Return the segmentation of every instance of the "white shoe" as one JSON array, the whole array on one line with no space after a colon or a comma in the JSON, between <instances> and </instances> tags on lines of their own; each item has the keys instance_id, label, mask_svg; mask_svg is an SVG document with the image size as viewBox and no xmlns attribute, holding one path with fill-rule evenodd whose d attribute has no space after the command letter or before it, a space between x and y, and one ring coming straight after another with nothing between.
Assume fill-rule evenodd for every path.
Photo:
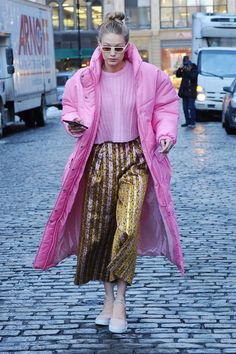
<instances>
[{"instance_id":1,"label":"white shoe","mask_svg":"<svg viewBox=\"0 0 236 354\"><path fill-rule=\"evenodd\" d=\"M96 319L95 320L95 324L98 325L105 325L103 326L109 325L111 319L111 315L100 315L102 314L98 315Z\"/></svg>"},{"instance_id":2,"label":"white shoe","mask_svg":"<svg viewBox=\"0 0 236 354\"><path fill-rule=\"evenodd\" d=\"M103 308L100 314L96 317L95 322L96 325L105 325L103 326L109 325L109 323L111 319L112 315L112 311L114 300L114 298L111 298L105 297Z\"/></svg>"},{"instance_id":3,"label":"white shoe","mask_svg":"<svg viewBox=\"0 0 236 354\"><path fill-rule=\"evenodd\" d=\"M128 328L128 324L126 320L116 319L112 319L112 317L109 323L109 331L113 333L124 333L126 332Z\"/></svg>"},{"instance_id":4,"label":"white shoe","mask_svg":"<svg viewBox=\"0 0 236 354\"><path fill-rule=\"evenodd\" d=\"M127 331L128 325L127 321L124 319L120 318L116 318L112 316L109 323L109 331L113 333L123 333ZM115 302L116 305L118 303L123 305L125 311L125 302L124 300L116 299Z\"/></svg>"}]
</instances>

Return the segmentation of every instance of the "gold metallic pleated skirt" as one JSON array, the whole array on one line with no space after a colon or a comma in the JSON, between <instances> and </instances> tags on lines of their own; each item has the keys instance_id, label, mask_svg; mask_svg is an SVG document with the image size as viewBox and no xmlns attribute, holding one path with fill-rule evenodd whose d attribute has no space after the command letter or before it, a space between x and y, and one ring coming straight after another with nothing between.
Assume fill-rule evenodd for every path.
<instances>
[{"instance_id":1,"label":"gold metallic pleated skirt","mask_svg":"<svg viewBox=\"0 0 236 354\"><path fill-rule=\"evenodd\" d=\"M90 155L87 167L88 172L87 177L83 212L81 222L80 238L78 249L77 266L75 278L75 284L82 284L93 280L108 281L112 282L121 279L131 285L134 275L136 262L140 220L141 212L148 181L148 171L140 143L139 138L126 143L117 143L107 142L100 144L95 144Z\"/></svg>"}]
</instances>

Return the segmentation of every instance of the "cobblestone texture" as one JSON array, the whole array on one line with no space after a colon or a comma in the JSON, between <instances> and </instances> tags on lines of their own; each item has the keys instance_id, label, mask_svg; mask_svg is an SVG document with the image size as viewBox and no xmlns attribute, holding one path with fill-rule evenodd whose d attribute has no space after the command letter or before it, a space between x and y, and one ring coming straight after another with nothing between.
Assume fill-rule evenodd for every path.
<instances>
[{"instance_id":1,"label":"cobblestone texture","mask_svg":"<svg viewBox=\"0 0 236 354\"><path fill-rule=\"evenodd\" d=\"M101 283L92 283L79 287L74 286L75 257L71 257L55 268L45 272L32 269L32 263L47 219L60 187L60 177L69 154L72 150L74 139L66 135L57 116L49 119L46 127L12 134L0 140L0 187L1 199L0 220L1 284L0 303L1 307L0 324L0 353L52 353L65 354L93 353L182 354L236 354L236 266L235 217L236 205L235 190L236 182L235 163L236 137L226 135L219 122L199 123L195 130L180 128L178 143L170 154L173 171L172 182L172 192L176 208L184 254L186 274L183 278L174 266L162 257L147 257L138 259L136 279L133 286L129 288L127 304L129 327L128 333L120 335L111 334L106 328L99 328L94 325L94 320L101 307L103 292Z\"/></svg>"}]
</instances>

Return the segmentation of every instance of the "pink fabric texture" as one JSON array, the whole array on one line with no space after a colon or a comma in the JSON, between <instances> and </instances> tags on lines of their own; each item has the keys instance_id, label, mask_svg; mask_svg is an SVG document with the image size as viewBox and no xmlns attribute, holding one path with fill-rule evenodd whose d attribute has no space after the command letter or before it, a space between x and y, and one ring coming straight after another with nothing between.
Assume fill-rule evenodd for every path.
<instances>
[{"instance_id":1,"label":"pink fabric texture","mask_svg":"<svg viewBox=\"0 0 236 354\"><path fill-rule=\"evenodd\" d=\"M150 175L148 189L145 196L141 218L140 239L138 247L138 255L163 255L168 257L170 261L177 265L180 271L184 272L182 253L175 212L170 192L170 183L171 173L170 164L167 156L159 152L159 142L162 137L170 137L175 144L176 140L179 112L179 101L176 93L167 75L153 65L146 63L142 61L134 44L130 44L125 58L132 63L133 73L135 80L135 88L138 129L143 152L149 169ZM92 57L90 66L80 70L67 82L64 95L62 119L72 120L79 117L85 125L89 127L76 142L75 148L69 159L64 171L62 187L46 226L42 240L34 262L33 266L44 270L57 264L65 258L73 254L77 254L78 245L86 175L86 163L88 159L97 134L101 107L101 95L99 83L101 73L102 55L98 47Z\"/></svg>"},{"instance_id":2,"label":"pink fabric texture","mask_svg":"<svg viewBox=\"0 0 236 354\"><path fill-rule=\"evenodd\" d=\"M137 116L134 78L132 64L128 60L123 69L115 73L106 72L102 71L100 80L101 102L101 109L97 135L95 141L96 144L100 144L107 141L116 142L127 142L133 140L139 136L137 124Z\"/></svg>"}]
</instances>

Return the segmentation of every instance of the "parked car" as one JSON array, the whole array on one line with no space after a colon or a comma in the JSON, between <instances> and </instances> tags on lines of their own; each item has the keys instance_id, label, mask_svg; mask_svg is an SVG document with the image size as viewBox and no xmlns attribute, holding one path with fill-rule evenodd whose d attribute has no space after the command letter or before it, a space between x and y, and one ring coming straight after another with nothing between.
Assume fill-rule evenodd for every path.
<instances>
[{"instance_id":1,"label":"parked car","mask_svg":"<svg viewBox=\"0 0 236 354\"><path fill-rule=\"evenodd\" d=\"M225 129L227 133L227 134L231 134L236 133L236 80L235 78L231 84L231 86L223 87L223 89L226 93L223 100L222 121L222 125Z\"/></svg>"},{"instance_id":2,"label":"parked car","mask_svg":"<svg viewBox=\"0 0 236 354\"><path fill-rule=\"evenodd\" d=\"M62 106L62 99L64 92L65 85L67 81L67 80L71 78L75 72L76 71L65 71L61 72L58 72L56 76L57 80L57 91L58 107L61 108Z\"/></svg>"}]
</instances>

